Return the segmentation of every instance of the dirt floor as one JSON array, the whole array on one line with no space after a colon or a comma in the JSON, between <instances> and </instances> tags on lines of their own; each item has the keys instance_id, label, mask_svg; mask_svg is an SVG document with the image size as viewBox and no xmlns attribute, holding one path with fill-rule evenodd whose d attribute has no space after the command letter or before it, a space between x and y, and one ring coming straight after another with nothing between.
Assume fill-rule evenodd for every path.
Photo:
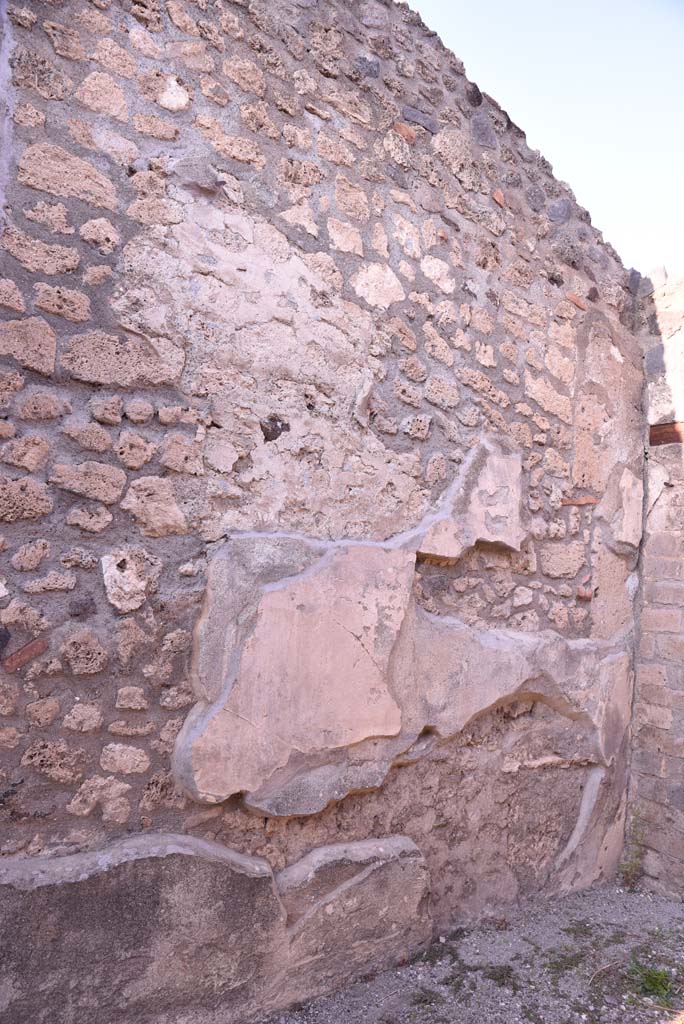
<instances>
[{"instance_id":1,"label":"dirt floor","mask_svg":"<svg viewBox=\"0 0 684 1024\"><path fill-rule=\"evenodd\" d=\"M613 888L602 888L560 899L539 901L520 907L506 917L441 936L438 942L408 965L367 979L326 999L270 1018L269 1024L545 1024L684 1024L684 903Z\"/></svg>"}]
</instances>

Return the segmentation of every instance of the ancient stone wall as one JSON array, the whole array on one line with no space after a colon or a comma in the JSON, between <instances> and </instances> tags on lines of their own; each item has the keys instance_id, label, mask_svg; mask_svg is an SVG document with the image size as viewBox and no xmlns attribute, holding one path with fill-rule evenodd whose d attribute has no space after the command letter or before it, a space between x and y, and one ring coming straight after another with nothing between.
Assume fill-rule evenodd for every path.
<instances>
[{"instance_id":1,"label":"ancient stone wall","mask_svg":"<svg viewBox=\"0 0 684 1024\"><path fill-rule=\"evenodd\" d=\"M681 892L684 874L684 287L681 281L663 284L642 299L644 318L649 330L645 364L650 435L646 477L646 517L642 560L643 592L635 699L630 828L626 865L636 878L643 873L648 884L664 892Z\"/></svg>"},{"instance_id":2,"label":"ancient stone wall","mask_svg":"<svg viewBox=\"0 0 684 1024\"><path fill-rule=\"evenodd\" d=\"M428 879L430 920L444 927L538 891L565 891L611 875L622 851L632 680L632 628L642 501L641 353L632 329L634 299L619 260L526 137L406 6L382 2L115 0L51 0L6 9L2 72L12 81L3 128L5 216L0 280L2 594L2 846L7 884L19 885L30 863L86 857L127 833L166 832L230 848L282 879L301 858L312 857L310 909L321 897L316 853L346 843L340 863L387 857L387 838L417 847ZM299 995L335 982L302 982Z\"/></svg>"}]
</instances>

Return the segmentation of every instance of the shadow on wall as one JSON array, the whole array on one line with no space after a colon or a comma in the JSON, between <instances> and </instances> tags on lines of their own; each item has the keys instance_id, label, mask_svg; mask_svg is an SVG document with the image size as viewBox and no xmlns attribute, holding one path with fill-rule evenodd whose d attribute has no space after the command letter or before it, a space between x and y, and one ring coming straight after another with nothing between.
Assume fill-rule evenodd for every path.
<instances>
[{"instance_id":1,"label":"shadow on wall","mask_svg":"<svg viewBox=\"0 0 684 1024\"><path fill-rule=\"evenodd\" d=\"M625 860L630 880L642 876L655 891L680 893L684 877L684 641L682 637L684 598L684 281L669 281L664 270L635 282L645 350L646 406L649 433L646 466L645 526L641 565L641 608L634 711L631 804Z\"/></svg>"}]
</instances>

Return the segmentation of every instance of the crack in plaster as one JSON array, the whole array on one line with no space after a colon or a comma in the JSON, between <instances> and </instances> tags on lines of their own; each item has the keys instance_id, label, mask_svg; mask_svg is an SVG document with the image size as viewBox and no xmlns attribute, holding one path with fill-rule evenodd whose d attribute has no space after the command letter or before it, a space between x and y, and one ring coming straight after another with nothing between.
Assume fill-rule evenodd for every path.
<instances>
[{"instance_id":1,"label":"crack in plaster","mask_svg":"<svg viewBox=\"0 0 684 1024\"><path fill-rule=\"evenodd\" d=\"M341 538L333 539L317 538L302 533L286 531L230 531L210 543L208 547L212 548L234 539L278 539L302 542L329 552L351 546L358 546L384 550L411 549L414 544L416 551L428 530L433 526L449 520L453 515L453 506L459 494L466 493L465 484L469 474L482 456L497 454L497 448L486 439L468 453L452 482L440 497L436 508L425 513L415 526L390 536L382 541L360 538ZM308 574L315 567L311 566L301 573L265 586L271 589L276 589Z\"/></svg>"}]
</instances>

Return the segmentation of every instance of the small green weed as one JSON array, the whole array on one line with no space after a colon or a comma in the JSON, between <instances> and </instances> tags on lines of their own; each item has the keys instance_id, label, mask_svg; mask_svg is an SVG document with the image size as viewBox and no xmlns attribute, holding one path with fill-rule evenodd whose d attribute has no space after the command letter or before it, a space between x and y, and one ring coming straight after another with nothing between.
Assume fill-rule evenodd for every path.
<instances>
[{"instance_id":1,"label":"small green weed","mask_svg":"<svg viewBox=\"0 0 684 1024\"><path fill-rule=\"evenodd\" d=\"M437 991L423 986L414 992L411 997L411 1001L414 1006L432 1006L444 1003L445 1001L444 997Z\"/></svg>"},{"instance_id":2,"label":"small green weed","mask_svg":"<svg viewBox=\"0 0 684 1024\"><path fill-rule=\"evenodd\" d=\"M579 966L585 958L585 952L580 950L573 950L566 947L552 956L551 956L547 962L546 966L548 971L557 978L562 974L573 970Z\"/></svg>"},{"instance_id":3,"label":"small green weed","mask_svg":"<svg viewBox=\"0 0 684 1024\"><path fill-rule=\"evenodd\" d=\"M588 922L580 920L572 920L570 925L562 929L564 933L576 939L589 938L591 937L594 931L594 926Z\"/></svg>"},{"instance_id":4,"label":"small green weed","mask_svg":"<svg viewBox=\"0 0 684 1024\"><path fill-rule=\"evenodd\" d=\"M520 988L516 974L513 968L509 963L502 965L492 965L483 968L481 973L484 977L502 987L510 988L514 993L518 992Z\"/></svg>"},{"instance_id":5,"label":"small green weed","mask_svg":"<svg viewBox=\"0 0 684 1024\"><path fill-rule=\"evenodd\" d=\"M668 1006L672 997L673 979L665 967L655 967L633 958L627 972L636 989L640 994L654 998L662 1005Z\"/></svg>"},{"instance_id":6,"label":"small green weed","mask_svg":"<svg viewBox=\"0 0 684 1024\"><path fill-rule=\"evenodd\" d=\"M643 874L643 863L645 855L646 823L637 807L632 815L626 836L625 853L619 867L619 874L626 889L631 890L635 889Z\"/></svg>"},{"instance_id":7,"label":"small green weed","mask_svg":"<svg viewBox=\"0 0 684 1024\"><path fill-rule=\"evenodd\" d=\"M433 965L438 964L447 959L454 960L454 952L442 944L436 943L431 946L420 955L419 960L421 963L425 963Z\"/></svg>"}]
</instances>

